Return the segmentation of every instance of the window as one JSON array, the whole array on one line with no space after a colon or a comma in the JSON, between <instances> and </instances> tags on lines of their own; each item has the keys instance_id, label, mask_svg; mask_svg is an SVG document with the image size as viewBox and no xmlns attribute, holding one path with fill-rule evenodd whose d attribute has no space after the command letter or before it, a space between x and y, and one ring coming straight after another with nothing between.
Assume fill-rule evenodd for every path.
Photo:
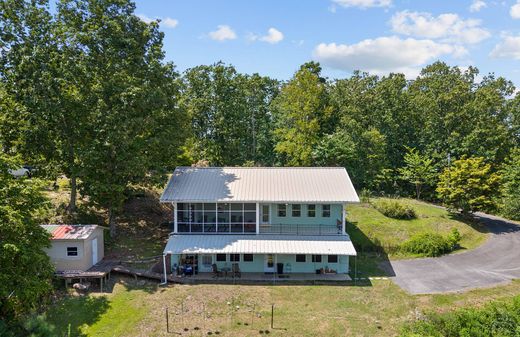
<instances>
[{"instance_id":1,"label":"window","mask_svg":"<svg viewBox=\"0 0 520 337\"><path fill-rule=\"evenodd\" d=\"M78 256L78 248L76 247L67 247L67 256Z\"/></svg>"},{"instance_id":2,"label":"window","mask_svg":"<svg viewBox=\"0 0 520 337\"><path fill-rule=\"evenodd\" d=\"M322 206L322 217L330 217L330 206L331 208L330 204L325 204L323 205Z\"/></svg>"},{"instance_id":3,"label":"window","mask_svg":"<svg viewBox=\"0 0 520 337\"><path fill-rule=\"evenodd\" d=\"M211 266L212 262L212 256L210 255L203 255L202 258L202 264L205 266Z\"/></svg>"},{"instance_id":4,"label":"window","mask_svg":"<svg viewBox=\"0 0 520 337\"><path fill-rule=\"evenodd\" d=\"M286 215L286 204L279 204L277 205L278 209L278 216L281 217L285 217Z\"/></svg>"},{"instance_id":5,"label":"window","mask_svg":"<svg viewBox=\"0 0 520 337\"><path fill-rule=\"evenodd\" d=\"M301 205L297 204L293 204L292 207L292 216L295 217L300 217L301 215Z\"/></svg>"},{"instance_id":6,"label":"window","mask_svg":"<svg viewBox=\"0 0 520 337\"><path fill-rule=\"evenodd\" d=\"M226 262L226 254L216 254L216 261L219 262Z\"/></svg>"},{"instance_id":7,"label":"window","mask_svg":"<svg viewBox=\"0 0 520 337\"><path fill-rule=\"evenodd\" d=\"M314 204L311 204L307 205L307 216L310 217L315 217L316 215L316 205Z\"/></svg>"},{"instance_id":8,"label":"window","mask_svg":"<svg viewBox=\"0 0 520 337\"><path fill-rule=\"evenodd\" d=\"M296 262L306 262L306 255L298 254L300 255L296 255Z\"/></svg>"},{"instance_id":9,"label":"window","mask_svg":"<svg viewBox=\"0 0 520 337\"><path fill-rule=\"evenodd\" d=\"M253 254L243 254L243 261L246 262L253 262Z\"/></svg>"},{"instance_id":10,"label":"window","mask_svg":"<svg viewBox=\"0 0 520 337\"><path fill-rule=\"evenodd\" d=\"M336 255L328 255L328 263L337 263L338 261L338 256Z\"/></svg>"},{"instance_id":11,"label":"window","mask_svg":"<svg viewBox=\"0 0 520 337\"><path fill-rule=\"evenodd\" d=\"M312 262L321 263L322 261L322 256L320 255L312 255Z\"/></svg>"},{"instance_id":12,"label":"window","mask_svg":"<svg viewBox=\"0 0 520 337\"><path fill-rule=\"evenodd\" d=\"M230 254L230 261L233 262L239 262L240 260L240 254Z\"/></svg>"},{"instance_id":13,"label":"window","mask_svg":"<svg viewBox=\"0 0 520 337\"><path fill-rule=\"evenodd\" d=\"M265 223L269 223L269 205L262 205L262 222Z\"/></svg>"}]
</instances>

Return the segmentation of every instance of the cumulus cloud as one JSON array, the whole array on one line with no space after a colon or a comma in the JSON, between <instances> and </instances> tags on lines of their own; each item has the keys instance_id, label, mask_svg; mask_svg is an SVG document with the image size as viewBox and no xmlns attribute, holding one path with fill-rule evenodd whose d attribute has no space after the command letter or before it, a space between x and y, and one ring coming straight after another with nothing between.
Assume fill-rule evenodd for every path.
<instances>
[{"instance_id":1,"label":"cumulus cloud","mask_svg":"<svg viewBox=\"0 0 520 337\"><path fill-rule=\"evenodd\" d=\"M237 36L230 26L226 25L218 25L216 31L213 31L208 34L211 39L218 41L232 40L237 38Z\"/></svg>"},{"instance_id":2,"label":"cumulus cloud","mask_svg":"<svg viewBox=\"0 0 520 337\"><path fill-rule=\"evenodd\" d=\"M170 28L175 28L178 24L178 20L170 18L171 17L166 17L161 21L161 25L163 25Z\"/></svg>"},{"instance_id":3,"label":"cumulus cloud","mask_svg":"<svg viewBox=\"0 0 520 337\"><path fill-rule=\"evenodd\" d=\"M473 0L473 1L469 8L470 12L478 12L482 9L486 7L487 7L487 5L485 1L481 0Z\"/></svg>"},{"instance_id":4,"label":"cumulus cloud","mask_svg":"<svg viewBox=\"0 0 520 337\"><path fill-rule=\"evenodd\" d=\"M510 8L510 14L513 19L520 19L520 0L517 0L517 3Z\"/></svg>"},{"instance_id":5,"label":"cumulus cloud","mask_svg":"<svg viewBox=\"0 0 520 337\"><path fill-rule=\"evenodd\" d=\"M343 7L356 7L364 9L371 7L388 7L392 5L392 0L333 0L333 2Z\"/></svg>"},{"instance_id":6,"label":"cumulus cloud","mask_svg":"<svg viewBox=\"0 0 520 337\"><path fill-rule=\"evenodd\" d=\"M475 44L489 37L490 33L486 29L482 28L480 20L470 19L465 20L461 18L456 14L450 13L441 14L437 17L433 16L429 13L412 12L408 11L403 11L395 14L390 20L390 24L394 32L405 35L431 39L442 39L442 42L453 42L467 44Z\"/></svg>"},{"instance_id":7,"label":"cumulus cloud","mask_svg":"<svg viewBox=\"0 0 520 337\"><path fill-rule=\"evenodd\" d=\"M136 14L137 17L142 21L148 24L154 21L156 21L161 20L160 25L166 27L170 28L174 28L179 24L178 20L169 17L163 18L155 17L157 18L151 18L143 14Z\"/></svg>"},{"instance_id":8,"label":"cumulus cloud","mask_svg":"<svg viewBox=\"0 0 520 337\"><path fill-rule=\"evenodd\" d=\"M395 36L389 37L381 37L374 39L367 39L352 45L331 43L328 44L322 43L317 46L314 51L314 57L320 62L327 66L337 69L348 71L359 70L368 71L375 74L386 74L390 72L401 72L410 77L416 76L420 70L420 66L433 61L441 56L446 55L457 57L464 56L467 52L465 48L448 44L440 43L426 39L420 40L412 38L402 39Z\"/></svg>"},{"instance_id":9,"label":"cumulus cloud","mask_svg":"<svg viewBox=\"0 0 520 337\"><path fill-rule=\"evenodd\" d=\"M271 27L271 28L268 29L268 34L259 38L261 39L259 40L273 44L275 44L283 40L285 38L284 37L283 33L276 29Z\"/></svg>"},{"instance_id":10,"label":"cumulus cloud","mask_svg":"<svg viewBox=\"0 0 520 337\"><path fill-rule=\"evenodd\" d=\"M491 57L496 58L510 58L520 60L520 36L505 36L494 48L490 54Z\"/></svg>"}]
</instances>

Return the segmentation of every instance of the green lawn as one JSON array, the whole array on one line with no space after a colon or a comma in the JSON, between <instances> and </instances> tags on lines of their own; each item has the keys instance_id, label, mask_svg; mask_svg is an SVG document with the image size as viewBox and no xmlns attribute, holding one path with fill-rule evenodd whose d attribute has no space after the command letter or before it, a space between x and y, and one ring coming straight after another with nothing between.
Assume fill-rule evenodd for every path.
<instances>
[{"instance_id":1,"label":"green lawn","mask_svg":"<svg viewBox=\"0 0 520 337\"><path fill-rule=\"evenodd\" d=\"M49 320L56 325L61 336L65 335L70 322L72 336L167 336L171 335L194 336L210 335L231 336L265 336L268 329L271 336L397 336L402 325L429 311L443 312L463 306L478 306L495 299L501 299L520 294L520 280L505 286L472 291L460 294L410 296L388 280L379 280L355 286L295 286L191 285L178 285L160 288L153 284L126 278L115 279L111 293L104 296L95 295L68 298L51 307L48 312ZM169 308L170 324L170 334L166 334L165 307ZM275 304L274 330L270 326L271 304Z\"/></svg>"},{"instance_id":2,"label":"green lawn","mask_svg":"<svg viewBox=\"0 0 520 337\"><path fill-rule=\"evenodd\" d=\"M406 258L415 256L398 251L398 246L414 234L431 231L446 234L453 228L457 228L462 236L460 244L462 249L472 249L486 241L487 233L478 223L468 221L451 214L444 209L425 203L408 199L402 201L412 204L417 214L417 218L409 220L399 220L386 217L369 204L352 204L347 207L347 230L358 251L372 251L379 247L383 247L384 251L392 258Z\"/></svg>"}]
</instances>

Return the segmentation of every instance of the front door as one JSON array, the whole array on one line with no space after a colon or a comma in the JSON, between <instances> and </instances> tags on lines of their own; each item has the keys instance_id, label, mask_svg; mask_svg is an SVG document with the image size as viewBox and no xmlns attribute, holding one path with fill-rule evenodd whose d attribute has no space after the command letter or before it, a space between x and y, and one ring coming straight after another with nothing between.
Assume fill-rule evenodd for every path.
<instances>
[{"instance_id":1,"label":"front door","mask_svg":"<svg viewBox=\"0 0 520 337\"><path fill-rule=\"evenodd\" d=\"M98 261L98 253L97 238L96 238L92 240L92 262L94 266Z\"/></svg>"},{"instance_id":2,"label":"front door","mask_svg":"<svg viewBox=\"0 0 520 337\"><path fill-rule=\"evenodd\" d=\"M212 255L201 255L201 263L199 267L201 272L211 272L212 270L212 264L213 262Z\"/></svg>"},{"instance_id":3,"label":"front door","mask_svg":"<svg viewBox=\"0 0 520 337\"><path fill-rule=\"evenodd\" d=\"M274 255L272 254L265 254L264 257L264 272L267 273L274 273L275 269L274 262Z\"/></svg>"}]
</instances>

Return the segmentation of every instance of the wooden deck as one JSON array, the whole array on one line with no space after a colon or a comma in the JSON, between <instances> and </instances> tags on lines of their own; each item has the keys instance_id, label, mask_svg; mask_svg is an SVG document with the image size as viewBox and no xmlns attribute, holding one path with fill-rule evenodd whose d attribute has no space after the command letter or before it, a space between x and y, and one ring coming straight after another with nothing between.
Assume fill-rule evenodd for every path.
<instances>
[{"instance_id":1,"label":"wooden deck","mask_svg":"<svg viewBox=\"0 0 520 337\"><path fill-rule=\"evenodd\" d=\"M347 284L351 279L348 274L322 274L300 273L294 273L279 275L275 274L255 273L247 273L243 272L240 277L232 277L230 274L215 278L212 273L201 273L191 276L178 276L170 275L169 280L173 278L174 282L195 284L198 283L235 284L311 284Z\"/></svg>"},{"instance_id":2,"label":"wooden deck","mask_svg":"<svg viewBox=\"0 0 520 337\"><path fill-rule=\"evenodd\" d=\"M81 284L84 279L98 279L100 282L100 289L103 293L103 283L110 279L110 274L114 268L120 264L120 261L110 260L102 260L95 265L90 268L86 271L76 270L68 270L56 272L55 275L58 278L65 280L65 286L67 287L70 280L75 279L79 279Z\"/></svg>"}]
</instances>

